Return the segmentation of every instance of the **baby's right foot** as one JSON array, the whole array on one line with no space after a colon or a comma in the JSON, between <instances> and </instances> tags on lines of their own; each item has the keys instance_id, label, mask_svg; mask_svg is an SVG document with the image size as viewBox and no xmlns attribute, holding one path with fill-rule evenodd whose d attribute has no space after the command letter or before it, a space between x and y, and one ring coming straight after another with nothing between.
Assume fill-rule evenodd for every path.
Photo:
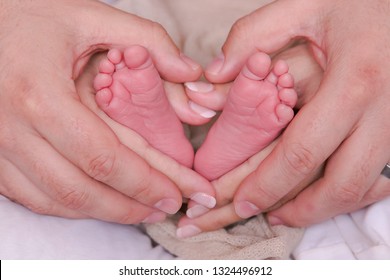
<instances>
[{"instance_id":1,"label":"baby's right foot","mask_svg":"<svg viewBox=\"0 0 390 280\"><path fill-rule=\"evenodd\" d=\"M291 120L294 114L292 107L294 107L297 99L297 94L293 88L294 84L292 76L288 72L288 65L280 60L271 70L271 61L268 55L259 52L251 56L232 86L226 104L220 116L209 132L205 141L195 155L194 167L196 171L210 180L217 179L263 149L274 140Z\"/></svg>"},{"instance_id":2,"label":"baby's right foot","mask_svg":"<svg viewBox=\"0 0 390 280\"><path fill-rule=\"evenodd\" d=\"M95 77L94 85L96 92L96 102L101 109L114 120L134 130L142 136L155 148L168 155L180 163L188 167L192 167L194 154L192 146L185 135L183 127L169 103L166 96L162 81L151 59L149 52L144 48L140 46L131 46L123 52L116 49L110 50L107 55L107 59L103 60L99 67L99 74Z\"/></svg>"}]
</instances>

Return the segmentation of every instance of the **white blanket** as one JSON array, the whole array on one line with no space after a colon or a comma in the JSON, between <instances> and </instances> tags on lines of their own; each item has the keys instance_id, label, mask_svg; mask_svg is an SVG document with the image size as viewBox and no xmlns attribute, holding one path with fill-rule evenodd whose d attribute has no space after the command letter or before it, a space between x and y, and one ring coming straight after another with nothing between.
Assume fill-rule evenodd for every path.
<instances>
[{"instance_id":1,"label":"white blanket","mask_svg":"<svg viewBox=\"0 0 390 280\"><path fill-rule=\"evenodd\" d=\"M152 241L139 227L113 224L92 220L74 220L38 215L0 196L0 259L156 259L170 259L174 258L160 246L153 246ZM367 208L348 215L341 215L320 224L312 226L306 229L303 239L293 253L292 257L299 260L315 259L390 259L390 197Z\"/></svg>"},{"instance_id":2,"label":"white blanket","mask_svg":"<svg viewBox=\"0 0 390 280\"><path fill-rule=\"evenodd\" d=\"M390 259L390 197L363 209L349 214L341 215L320 224L312 226L306 229L304 236L299 246L295 249L293 254L296 259Z\"/></svg>"}]
</instances>

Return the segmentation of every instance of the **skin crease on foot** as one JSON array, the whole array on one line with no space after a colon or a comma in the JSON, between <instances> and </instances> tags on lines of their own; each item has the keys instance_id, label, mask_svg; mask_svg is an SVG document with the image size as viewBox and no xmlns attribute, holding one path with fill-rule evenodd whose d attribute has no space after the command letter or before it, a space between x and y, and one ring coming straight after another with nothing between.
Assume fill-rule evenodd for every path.
<instances>
[{"instance_id":1,"label":"skin crease on foot","mask_svg":"<svg viewBox=\"0 0 390 280\"><path fill-rule=\"evenodd\" d=\"M277 137L281 131L293 117L292 107L296 104L297 95L293 88L294 84L292 76L288 72L288 65L283 61L278 61L272 69L270 56L260 52L255 54L250 58L231 88L227 102L222 114L211 129L205 142L198 152L195 161L195 170L210 180L215 179L226 173L266 146ZM94 81L94 86L96 90L96 102L111 118L141 134L151 145L186 166L191 167L193 160L193 150L183 132L183 127L168 102L160 76L154 66L147 50L140 46L133 46L126 49L123 53L116 49L110 50L106 58L100 63L99 72Z\"/></svg>"},{"instance_id":2,"label":"skin crease on foot","mask_svg":"<svg viewBox=\"0 0 390 280\"><path fill-rule=\"evenodd\" d=\"M271 58L264 53L258 52L250 57L231 87L225 106L222 113L207 135L206 140L196 153L194 166L196 171L210 180L214 180L225 174L264 148L277 137L285 126L290 122L294 115L293 109L297 100L297 94L293 88L294 84L293 78L288 72L288 65L283 61L279 61L271 68Z\"/></svg>"},{"instance_id":3,"label":"skin crease on foot","mask_svg":"<svg viewBox=\"0 0 390 280\"><path fill-rule=\"evenodd\" d=\"M192 167L194 154L192 147L184 132L183 126L170 105L166 96L162 81L155 67L147 50L140 46L133 46L126 49L123 53L117 49L113 49L108 52L106 59L102 60L99 67L99 72L94 81L94 86L96 90L96 101L100 108L114 120L134 130L142 136L155 148L166 154L185 166Z\"/></svg>"}]
</instances>

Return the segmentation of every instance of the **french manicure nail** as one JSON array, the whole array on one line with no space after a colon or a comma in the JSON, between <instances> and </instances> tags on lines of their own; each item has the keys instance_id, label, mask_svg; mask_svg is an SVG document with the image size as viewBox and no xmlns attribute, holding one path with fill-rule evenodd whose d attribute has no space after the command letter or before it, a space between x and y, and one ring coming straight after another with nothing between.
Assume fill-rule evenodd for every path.
<instances>
[{"instance_id":1,"label":"french manicure nail","mask_svg":"<svg viewBox=\"0 0 390 280\"><path fill-rule=\"evenodd\" d=\"M172 199L164 199L162 200L161 200L154 205L154 207L166 213L170 214L174 214L179 210L181 206L176 200Z\"/></svg>"},{"instance_id":2,"label":"french manicure nail","mask_svg":"<svg viewBox=\"0 0 390 280\"><path fill-rule=\"evenodd\" d=\"M180 55L184 62L194 70L198 70L200 67L200 65L187 56L182 53Z\"/></svg>"},{"instance_id":3,"label":"french manicure nail","mask_svg":"<svg viewBox=\"0 0 390 280\"><path fill-rule=\"evenodd\" d=\"M275 226L279 225L283 225L284 223L280 218L273 216L268 216L267 218L270 225Z\"/></svg>"},{"instance_id":4,"label":"french manicure nail","mask_svg":"<svg viewBox=\"0 0 390 280\"><path fill-rule=\"evenodd\" d=\"M200 204L210 209L215 207L216 203L216 199L213 197L207 194L203 193L195 193L189 198L191 199L199 204Z\"/></svg>"},{"instance_id":5,"label":"french manicure nail","mask_svg":"<svg viewBox=\"0 0 390 280\"><path fill-rule=\"evenodd\" d=\"M224 64L225 60L225 58L223 54L221 54L218 56L207 66L206 71L207 72L214 75L219 74Z\"/></svg>"},{"instance_id":6,"label":"french manicure nail","mask_svg":"<svg viewBox=\"0 0 390 280\"><path fill-rule=\"evenodd\" d=\"M235 204L235 208L236 214L240 217L244 219L251 217L260 213L261 212L259 208L257 206L250 202L246 201L242 201Z\"/></svg>"},{"instance_id":7,"label":"french manicure nail","mask_svg":"<svg viewBox=\"0 0 390 280\"><path fill-rule=\"evenodd\" d=\"M214 90L214 86L212 84L199 81L200 82L186 82L184 85L190 90L194 92L206 93L210 92Z\"/></svg>"},{"instance_id":8,"label":"french manicure nail","mask_svg":"<svg viewBox=\"0 0 390 280\"><path fill-rule=\"evenodd\" d=\"M193 102L194 101L188 101L189 105L192 110L201 116L205 118L211 118L215 116L216 114L216 112L212 110L206 108Z\"/></svg>"},{"instance_id":9,"label":"french manicure nail","mask_svg":"<svg viewBox=\"0 0 390 280\"><path fill-rule=\"evenodd\" d=\"M187 218L188 216L191 220L192 219L196 218L210 211L210 209L202 205L195 205L187 210L186 212Z\"/></svg>"},{"instance_id":10,"label":"french manicure nail","mask_svg":"<svg viewBox=\"0 0 390 280\"><path fill-rule=\"evenodd\" d=\"M142 223L152 224L155 223L160 222L166 219L166 214L161 212L154 212L142 221Z\"/></svg>"},{"instance_id":11,"label":"french manicure nail","mask_svg":"<svg viewBox=\"0 0 390 280\"><path fill-rule=\"evenodd\" d=\"M176 232L176 236L179 238L186 238L194 236L202 232L197 226L191 225L185 225L187 226L179 227Z\"/></svg>"}]
</instances>

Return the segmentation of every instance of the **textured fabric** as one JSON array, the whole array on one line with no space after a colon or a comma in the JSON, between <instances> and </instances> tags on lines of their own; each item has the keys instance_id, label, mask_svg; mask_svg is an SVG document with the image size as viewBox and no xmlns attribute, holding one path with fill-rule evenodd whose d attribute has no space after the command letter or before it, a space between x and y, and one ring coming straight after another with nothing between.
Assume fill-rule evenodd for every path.
<instances>
[{"instance_id":1,"label":"textured fabric","mask_svg":"<svg viewBox=\"0 0 390 280\"><path fill-rule=\"evenodd\" d=\"M225 229L221 229L216 231L203 233L196 236L184 239L178 239L175 234L176 233L175 218L170 219L161 223L146 226L147 233L159 244L165 248L171 253L182 259L276 259L289 259L291 253L301 239L303 233L302 229L291 228L284 226L280 226L270 227L261 214L244 222Z\"/></svg>"}]
</instances>

